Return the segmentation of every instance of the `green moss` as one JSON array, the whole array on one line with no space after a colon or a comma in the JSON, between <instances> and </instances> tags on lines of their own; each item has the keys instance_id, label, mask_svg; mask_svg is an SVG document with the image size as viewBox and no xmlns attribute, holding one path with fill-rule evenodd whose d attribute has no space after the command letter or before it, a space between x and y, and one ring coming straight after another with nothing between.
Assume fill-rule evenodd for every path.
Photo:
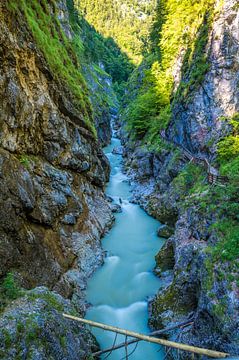
<instances>
[{"instance_id":1,"label":"green moss","mask_svg":"<svg viewBox=\"0 0 239 360\"><path fill-rule=\"evenodd\" d=\"M227 314L228 310L226 302L225 303L224 299L221 299L220 302L217 303L212 305L213 312L216 316L216 317L222 321L225 321L227 318L229 321L229 316Z\"/></svg>"},{"instance_id":2,"label":"green moss","mask_svg":"<svg viewBox=\"0 0 239 360\"><path fill-rule=\"evenodd\" d=\"M7 5L9 10L13 11L15 16L20 16L24 15L27 21L28 26L39 48L43 53L52 73L53 77L68 88L72 95L72 100L77 108L79 109L88 128L95 133L92 121L92 111L90 103L88 99L88 93L85 81L81 73L80 65L74 51L74 47L68 40L61 29L56 13L51 14L49 6L54 6L54 1L47 2L43 0L39 2L36 0L18 0L20 1L10 0Z\"/></svg>"},{"instance_id":3,"label":"green moss","mask_svg":"<svg viewBox=\"0 0 239 360\"><path fill-rule=\"evenodd\" d=\"M66 348L66 337L65 336L61 336L60 339L60 344L63 349Z\"/></svg>"},{"instance_id":4,"label":"green moss","mask_svg":"<svg viewBox=\"0 0 239 360\"><path fill-rule=\"evenodd\" d=\"M63 312L64 308L64 307L59 301L57 298L57 296L49 292L45 292L43 293L38 293L40 294L33 293L29 293L27 294L28 298L32 300L39 299L39 298L46 301L48 308L58 310L56 311Z\"/></svg>"},{"instance_id":5,"label":"green moss","mask_svg":"<svg viewBox=\"0 0 239 360\"><path fill-rule=\"evenodd\" d=\"M202 286L207 292L211 291L214 283L214 265L211 259L211 256L209 256L204 262L204 264L207 274L203 280L203 282Z\"/></svg>"},{"instance_id":6,"label":"green moss","mask_svg":"<svg viewBox=\"0 0 239 360\"><path fill-rule=\"evenodd\" d=\"M2 332L4 336L4 344L6 349L9 349L11 347L12 343L12 339L11 335L9 331L5 329L3 329Z\"/></svg>"},{"instance_id":7,"label":"green moss","mask_svg":"<svg viewBox=\"0 0 239 360\"><path fill-rule=\"evenodd\" d=\"M22 322L18 322L16 327L17 331L17 336L21 336L25 328L25 326Z\"/></svg>"},{"instance_id":8,"label":"green moss","mask_svg":"<svg viewBox=\"0 0 239 360\"><path fill-rule=\"evenodd\" d=\"M26 155L21 155L19 160L22 165L27 169L31 168L30 167L30 161L28 156Z\"/></svg>"},{"instance_id":9,"label":"green moss","mask_svg":"<svg viewBox=\"0 0 239 360\"><path fill-rule=\"evenodd\" d=\"M212 254L215 259L220 259L224 261L228 261L232 262L239 258L239 226L238 221L233 221L230 219L225 219L216 222L213 226L213 228L217 233L219 237L220 241L214 246L212 250Z\"/></svg>"},{"instance_id":10,"label":"green moss","mask_svg":"<svg viewBox=\"0 0 239 360\"><path fill-rule=\"evenodd\" d=\"M207 185L204 182L204 178L205 180L206 173L202 172L202 168L199 166L195 165L191 163L188 163L175 179L174 177L173 183L175 190L179 196L181 200L182 201L183 201L188 197L191 195L199 194L198 195L207 189Z\"/></svg>"}]
</instances>

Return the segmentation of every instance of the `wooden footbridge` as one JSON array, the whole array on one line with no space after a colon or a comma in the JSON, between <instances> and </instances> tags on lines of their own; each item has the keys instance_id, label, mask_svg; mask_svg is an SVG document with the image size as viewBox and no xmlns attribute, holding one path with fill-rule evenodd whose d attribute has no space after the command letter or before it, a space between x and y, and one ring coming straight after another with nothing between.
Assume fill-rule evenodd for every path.
<instances>
[{"instance_id":1,"label":"wooden footbridge","mask_svg":"<svg viewBox=\"0 0 239 360\"><path fill-rule=\"evenodd\" d=\"M145 341L159 345L162 347L167 348L165 359L167 359L171 350L182 351L188 352L192 354L192 359L194 359L194 355L204 356L218 359L231 357L231 355L227 353L196 347L178 342L169 341L155 336L166 334L173 330L178 329L181 331L192 326L194 323L194 319L192 318L187 321L180 323L174 325L174 326L153 332L148 335L142 334L135 332L93 321L81 318L66 314L63 314L63 317L70 320L75 321L94 327L99 328L105 331L109 331L115 333L115 338L113 343L110 348L93 353L92 357L97 359L100 355L107 354L104 359L105 359L111 355L113 351L123 348L125 349L125 356L120 360L128 360L131 355L136 351L137 345L139 341ZM117 337L118 333L125 336L125 341L119 344L116 344ZM135 344L134 348L130 353L128 347L133 344ZM178 335L181 335L180 331Z\"/></svg>"},{"instance_id":2,"label":"wooden footbridge","mask_svg":"<svg viewBox=\"0 0 239 360\"><path fill-rule=\"evenodd\" d=\"M206 156L198 155L196 155L192 153L182 145L171 139L170 140L166 134L165 130L162 130L160 133L161 138L165 141L171 145L172 145L180 150L182 154L183 160L188 161L201 166L204 167L207 172L207 179L209 184L213 185L220 184L224 185L224 184L228 183L229 180L227 176L221 176L216 168L210 165L209 161Z\"/></svg>"}]
</instances>

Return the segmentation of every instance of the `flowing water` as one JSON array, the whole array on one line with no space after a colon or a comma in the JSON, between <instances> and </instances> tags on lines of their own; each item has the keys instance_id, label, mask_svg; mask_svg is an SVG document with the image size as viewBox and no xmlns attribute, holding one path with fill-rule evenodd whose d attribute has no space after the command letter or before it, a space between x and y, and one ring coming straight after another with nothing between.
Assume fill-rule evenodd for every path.
<instances>
[{"instance_id":1,"label":"flowing water","mask_svg":"<svg viewBox=\"0 0 239 360\"><path fill-rule=\"evenodd\" d=\"M122 213L116 214L116 222L113 228L104 238L102 244L104 249L108 254L103 265L88 282L87 301L93 305L86 314L86 318L92 320L138 332L148 334L149 330L148 325L147 298L153 296L160 287L160 280L151 272L155 264L154 257L164 242L156 236L156 231L159 226L158 222L146 214L139 206L129 202L130 194L130 187L127 181L127 177L121 172L121 156L112 154L112 148L120 146L120 141L113 137L111 145L106 148L105 152L111 163L111 178L106 192L119 204L122 200ZM135 352L130 356L130 360L159 360L163 358L163 354L157 345L140 342ZM98 329L92 329L102 349L112 346L115 337L114 333ZM114 360L119 360L125 357L125 350L121 349L113 352L107 359ZM123 342L125 338L119 335L117 339L117 343ZM136 347L132 345L128 348L128 354Z\"/></svg>"}]
</instances>

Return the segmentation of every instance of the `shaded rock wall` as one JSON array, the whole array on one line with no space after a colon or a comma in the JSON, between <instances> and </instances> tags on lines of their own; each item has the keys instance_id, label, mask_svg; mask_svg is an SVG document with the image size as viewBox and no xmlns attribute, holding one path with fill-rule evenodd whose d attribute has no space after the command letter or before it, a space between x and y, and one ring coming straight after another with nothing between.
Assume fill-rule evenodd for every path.
<instances>
[{"instance_id":1,"label":"shaded rock wall","mask_svg":"<svg viewBox=\"0 0 239 360\"><path fill-rule=\"evenodd\" d=\"M1 36L0 95L1 99L0 124L0 148L1 194L0 247L1 259L0 272L1 276L11 269L16 270L24 285L29 287L41 284L55 287L69 268L79 269L85 277L89 276L101 259L100 238L112 222L112 216L104 194L104 185L110 175L108 162L96 140L85 124L80 108L76 108L71 101L71 94L60 81L56 82L51 71L29 32L23 17L16 20L1 3L0 28Z\"/></svg>"},{"instance_id":2,"label":"shaded rock wall","mask_svg":"<svg viewBox=\"0 0 239 360\"><path fill-rule=\"evenodd\" d=\"M232 117L235 113L239 111L239 90L238 86L239 76L238 58L239 49L238 40L239 14L236 0L225 0L221 6L220 1L215 1L215 10L218 6L219 11L215 15L211 29L208 35L208 41L206 50L208 59L209 69L202 84L194 91L189 92L188 98L183 101L175 103L173 110L173 119L168 128L167 133L178 142L184 145L189 149L196 152L205 152L212 156L214 155L216 149L215 145L221 137L226 135L228 128L222 117ZM187 82L188 78L182 78L183 81Z\"/></svg>"},{"instance_id":3,"label":"shaded rock wall","mask_svg":"<svg viewBox=\"0 0 239 360\"><path fill-rule=\"evenodd\" d=\"M25 18L13 16L3 0L0 5L0 202L0 277L3 278L10 271L14 273L15 279L25 288L32 288L36 286L46 286L55 292L42 288L20 294L20 298L4 309L0 317L1 326L0 336L1 340L0 357L4 359L29 358L40 359L83 359L92 352L96 345L94 339L85 328L62 318L62 311L83 315L85 309L84 296L87 281L94 271L103 261L100 239L112 224L114 218L103 189L109 177L109 163L101 149L100 144L85 121L85 109L75 102L71 92L64 82L51 69L28 28ZM98 109L98 131L102 135L98 138L104 144L109 142L111 133L109 121L110 116L108 104L94 104ZM68 39L72 40L74 35L70 25L66 1L59 1L56 9L62 28ZM108 90L111 86L108 75L104 74L98 81L107 82ZM83 92L88 102L92 89ZM106 110L106 119L100 120ZM58 293L72 300L65 300Z\"/></svg>"},{"instance_id":4,"label":"shaded rock wall","mask_svg":"<svg viewBox=\"0 0 239 360\"><path fill-rule=\"evenodd\" d=\"M158 329L193 316L195 317L194 325L181 332L170 333L168 338L175 340L194 345L224 351L234 355L239 355L239 317L238 284L234 281L230 281L230 267L228 263L219 261L212 263L206 252L207 246L216 244L218 240L211 226L215 221L213 214L209 215L199 210L196 199L193 205L183 204L180 200L183 190L174 180L184 169L185 163L174 149L166 146L158 153L147 149L140 141L128 143L127 134L123 133L123 142L125 146L125 167L131 179L134 190L132 200L137 202L150 214L163 223L175 227L175 231L156 258L156 271L165 283L165 289L159 292L149 306L151 327ZM207 50L210 67L201 85L190 92L187 101L182 100L173 104L173 117L167 129L168 136L174 139L195 153L205 153L214 159L216 151L216 142L228 132L228 125L220 118L223 116L230 117L238 111L238 78L239 74L237 57L239 53L238 42L239 15L237 2L232 0L225 0L221 10L215 17L208 39ZM190 359L191 355L184 353L179 353L181 359ZM178 358L178 354L171 353L173 358ZM197 193L191 197L197 198Z\"/></svg>"}]
</instances>

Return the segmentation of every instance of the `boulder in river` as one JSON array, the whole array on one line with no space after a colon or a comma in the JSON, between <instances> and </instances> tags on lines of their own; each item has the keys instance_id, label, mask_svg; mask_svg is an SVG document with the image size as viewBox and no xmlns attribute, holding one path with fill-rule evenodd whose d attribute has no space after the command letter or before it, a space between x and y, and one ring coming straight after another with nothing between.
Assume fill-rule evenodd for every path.
<instances>
[{"instance_id":1,"label":"boulder in river","mask_svg":"<svg viewBox=\"0 0 239 360\"><path fill-rule=\"evenodd\" d=\"M122 209L120 205L118 204L113 204L109 207L111 207L111 211L114 213L121 213L122 211Z\"/></svg>"},{"instance_id":2,"label":"boulder in river","mask_svg":"<svg viewBox=\"0 0 239 360\"><path fill-rule=\"evenodd\" d=\"M119 155L123 155L123 151L124 151L122 146L118 146L120 147L115 147L112 151L113 154Z\"/></svg>"}]
</instances>

